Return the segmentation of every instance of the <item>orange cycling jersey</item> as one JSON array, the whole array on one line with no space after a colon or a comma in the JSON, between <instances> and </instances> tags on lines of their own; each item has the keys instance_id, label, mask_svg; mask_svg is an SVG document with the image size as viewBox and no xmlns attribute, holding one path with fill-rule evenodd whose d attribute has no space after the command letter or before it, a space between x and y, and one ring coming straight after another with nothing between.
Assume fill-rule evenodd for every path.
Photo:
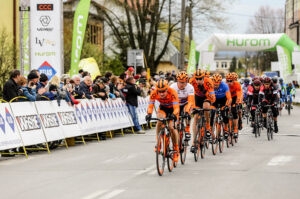
<instances>
[{"instance_id":1,"label":"orange cycling jersey","mask_svg":"<svg viewBox=\"0 0 300 199\"><path fill-rule=\"evenodd\" d=\"M241 103L243 100L243 95L242 88L239 82L235 81L234 80L233 85L230 85L228 84L232 98L235 97L237 97L236 103Z\"/></svg>"},{"instance_id":2,"label":"orange cycling jersey","mask_svg":"<svg viewBox=\"0 0 300 199\"><path fill-rule=\"evenodd\" d=\"M191 83L195 90L195 95L199 96L200 97L206 97L206 100L208 100L212 103L214 103L216 99L214 91L214 85L211 79L206 77L205 76L203 85L198 85L195 78L191 78L190 81L190 85Z\"/></svg>"},{"instance_id":3,"label":"orange cycling jersey","mask_svg":"<svg viewBox=\"0 0 300 199\"><path fill-rule=\"evenodd\" d=\"M162 106L168 108L172 108L173 106L173 113L174 115L178 115L180 110L179 105L179 101L177 93L174 89L170 88L168 88L167 94L165 98L161 98L158 94L157 88L151 92L149 104L147 113L150 114L152 114L154 105L156 100L160 102L160 106Z\"/></svg>"}]
</instances>

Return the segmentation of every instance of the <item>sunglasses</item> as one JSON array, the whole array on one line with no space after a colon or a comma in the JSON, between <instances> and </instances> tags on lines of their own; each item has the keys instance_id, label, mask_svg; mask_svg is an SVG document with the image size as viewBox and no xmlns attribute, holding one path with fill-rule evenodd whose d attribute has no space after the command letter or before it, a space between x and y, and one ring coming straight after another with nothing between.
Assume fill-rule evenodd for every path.
<instances>
[{"instance_id":1,"label":"sunglasses","mask_svg":"<svg viewBox=\"0 0 300 199\"><path fill-rule=\"evenodd\" d=\"M270 83L264 83L264 85L270 85Z\"/></svg>"},{"instance_id":2,"label":"sunglasses","mask_svg":"<svg viewBox=\"0 0 300 199\"><path fill-rule=\"evenodd\" d=\"M233 82L233 80L225 80L229 83Z\"/></svg>"},{"instance_id":3,"label":"sunglasses","mask_svg":"<svg viewBox=\"0 0 300 199\"><path fill-rule=\"evenodd\" d=\"M202 78L195 78L195 79L200 81L204 79Z\"/></svg>"},{"instance_id":4,"label":"sunglasses","mask_svg":"<svg viewBox=\"0 0 300 199\"><path fill-rule=\"evenodd\" d=\"M164 93L168 90L164 90L162 91L158 91L158 93Z\"/></svg>"}]
</instances>

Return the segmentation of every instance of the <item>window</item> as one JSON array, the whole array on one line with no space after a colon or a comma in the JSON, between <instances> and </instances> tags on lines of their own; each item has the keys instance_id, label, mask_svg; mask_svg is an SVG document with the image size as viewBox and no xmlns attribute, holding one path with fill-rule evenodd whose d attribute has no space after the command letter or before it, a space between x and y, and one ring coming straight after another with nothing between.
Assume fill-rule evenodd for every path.
<instances>
[{"instance_id":1,"label":"window","mask_svg":"<svg viewBox=\"0 0 300 199\"><path fill-rule=\"evenodd\" d=\"M102 28L102 24L88 24L87 29L88 27L87 36L88 38L87 39L89 43L101 46L102 44L102 35L103 33Z\"/></svg>"},{"instance_id":2,"label":"window","mask_svg":"<svg viewBox=\"0 0 300 199\"><path fill-rule=\"evenodd\" d=\"M226 68L227 66L227 62L222 62L221 66L222 68Z\"/></svg>"}]
</instances>

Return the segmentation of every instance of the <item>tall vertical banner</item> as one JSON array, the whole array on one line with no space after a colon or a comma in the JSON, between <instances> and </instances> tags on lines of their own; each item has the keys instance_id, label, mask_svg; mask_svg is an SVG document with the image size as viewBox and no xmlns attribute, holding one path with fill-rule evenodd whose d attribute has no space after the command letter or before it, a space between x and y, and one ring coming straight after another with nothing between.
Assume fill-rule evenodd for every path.
<instances>
[{"instance_id":1,"label":"tall vertical banner","mask_svg":"<svg viewBox=\"0 0 300 199\"><path fill-rule=\"evenodd\" d=\"M84 38L89 11L90 5L91 0L80 0L80 1L77 6L75 13L74 18L72 41L72 48L71 61L71 65L70 74L71 76L78 73L78 67L80 59L82 47L84 40Z\"/></svg>"},{"instance_id":2,"label":"tall vertical banner","mask_svg":"<svg viewBox=\"0 0 300 199\"><path fill-rule=\"evenodd\" d=\"M189 59L187 71L188 74L193 74L196 70L196 47L194 42L192 39L190 49Z\"/></svg>"},{"instance_id":3,"label":"tall vertical banner","mask_svg":"<svg viewBox=\"0 0 300 199\"><path fill-rule=\"evenodd\" d=\"M30 3L31 12L30 17L30 29L31 33L30 37L31 55L31 69L38 69L40 73L43 73L47 75L50 80L54 75L60 76L63 70L62 62L62 36L61 32L62 26L62 18L61 16L62 4L61 0L31 0Z\"/></svg>"},{"instance_id":4,"label":"tall vertical banner","mask_svg":"<svg viewBox=\"0 0 300 199\"><path fill-rule=\"evenodd\" d=\"M288 77L292 72L291 63L291 56L289 51L284 47L278 45L277 47L276 45L277 50L278 58L280 66L280 72L284 79L286 81Z\"/></svg>"}]
</instances>

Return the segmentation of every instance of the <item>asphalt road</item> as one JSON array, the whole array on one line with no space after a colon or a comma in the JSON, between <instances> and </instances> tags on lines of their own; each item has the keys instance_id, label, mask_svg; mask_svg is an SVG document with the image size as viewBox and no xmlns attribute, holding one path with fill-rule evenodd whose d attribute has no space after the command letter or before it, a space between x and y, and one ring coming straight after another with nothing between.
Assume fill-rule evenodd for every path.
<instances>
[{"instance_id":1,"label":"asphalt road","mask_svg":"<svg viewBox=\"0 0 300 199\"><path fill-rule=\"evenodd\" d=\"M261 138L254 138L249 127L245 127L241 132L239 142L236 146L225 150L223 154L212 155L208 150L206 157L198 162L194 162L192 154L188 154L186 165L180 165L169 174L168 170L161 178L157 175L154 150L155 140L154 130L147 131L146 135L133 135L129 134L124 137L119 136L111 140L102 141L98 143L94 141L83 145L78 145L67 150L63 147L53 151L50 155L44 152L35 153L30 155L28 160L22 156L13 158L0 158L0 199L14 199L18 198L27 199L78 199L108 199L112 198L121 199L153 199L195 198L250 199L300 199L300 152L299 148L300 138L300 124L299 120L300 114L300 108L295 106L291 116L287 116L286 110L279 119L279 128L280 132L276 134L273 141L267 141L266 131L263 131Z\"/></svg>"}]
</instances>

